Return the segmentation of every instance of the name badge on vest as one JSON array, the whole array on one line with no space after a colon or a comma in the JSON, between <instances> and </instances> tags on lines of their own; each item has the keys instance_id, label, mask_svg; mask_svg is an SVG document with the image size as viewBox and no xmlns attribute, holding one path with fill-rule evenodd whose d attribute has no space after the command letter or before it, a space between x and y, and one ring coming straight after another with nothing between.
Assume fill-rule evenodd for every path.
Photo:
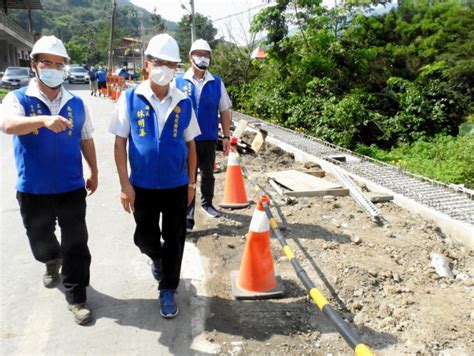
<instances>
[{"instance_id":1,"label":"name badge on vest","mask_svg":"<svg viewBox=\"0 0 474 356\"><path fill-rule=\"evenodd\" d=\"M71 126L69 130L68 131L68 135L71 136L72 136L74 124L74 121L72 112L72 108L69 106L67 106L67 120L69 120L71 124Z\"/></svg>"},{"instance_id":2,"label":"name badge on vest","mask_svg":"<svg viewBox=\"0 0 474 356\"><path fill-rule=\"evenodd\" d=\"M189 98L192 94L192 87L191 83L187 84L183 89L184 94L186 94Z\"/></svg>"},{"instance_id":3,"label":"name badge on vest","mask_svg":"<svg viewBox=\"0 0 474 356\"><path fill-rule=\"evenodd\" d=\"M32 103L30 106L30 112L29 116L32 117L34 117L38 115L42 115L43 113L41 109L41 105L39 104L37 104L36 109ZM38 129L35 129L31 132L35 135L38 135L39 133Z\"/></svg>"},{"instance_id":4,"label":"name badge on vest","mask_svg":"<svg viewBox=\"0 0 474 356\"><path fill-rule=\"evenodd\" d=\"M174 110L175 116L173 131L173 138L175 138L177 137L179 121L179 115L181 111L181 108L178 106L176 106Z\"/></svg>"},{"instance_id":5,"label":"name badge on vest","mask_svg":"<svg viewBox=\"0 0 474 356\"><path fill-rule=\"evenodd\" d=\"M138 133L139 137L143 137L146 135L146 131L145 118L148 118L150 115L149 111L151 106L147 105L145 107L145 112L142 111L144 110L138 110L136 114L138 127Z\"/></svg>"}]
</instances>

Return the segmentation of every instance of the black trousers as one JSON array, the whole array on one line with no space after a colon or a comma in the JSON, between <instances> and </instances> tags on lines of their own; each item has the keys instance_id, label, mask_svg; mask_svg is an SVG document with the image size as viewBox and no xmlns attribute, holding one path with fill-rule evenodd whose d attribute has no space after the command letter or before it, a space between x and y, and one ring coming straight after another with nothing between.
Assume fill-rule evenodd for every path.
<instances>
[{"instance_id":1,"label":"black trousers","mask_svg":"<svg viewBox=\"0 0 474 356\"><path fill-rule=\"evenodd\" d=\"M89 284L91 256L87 245L88 235L85 218L86 214L86 198L87 193L84 187L74 191L60 194L49 194L43 195L17 192L17 199L19 203L21 214L32 252L36 260L44 263L62 257L62 268L63 282L65 289L66 300L72 304L86 302L86 288ZM59 243L55 235L55 230L56 220L61 230L61 243Z\"/></svg>"},{"instance_id":2,"label":"black trousers","mask_svg":"<svg viewBox=\"0 0 474 356\"><path fill-rule=\"evenodd\" d=\"M186 219L187 197L188 188L186 184L185 186L169 189L145 189L134 186L136 194L135 201L135 210L134 215L136 226L134 237L134 241L141 251L152 259L161 259L162 263L162 279L159 285L159 290L168 289L177 289L179 282L181 266L183 256L186 232ZM159 223L160 217L161 215L161 229ZM160 238L164 241L162 246Z\"/></svg>"},{"instance_id":3,"label":"black trousers","mask_svg":"<svg viewBox=\"0 0 474 356\"><path fill-rule=\"evenodd\" d=\"M197 154L197 168L199 168L200 176L201 205L212 205L214 194L215 179L214 176L214 165L216 154L217 141L195 141ZM191 221L191 225L195 225L194 224L195 198L188 208L187 219Z\"/></svg>"}]
</instances>

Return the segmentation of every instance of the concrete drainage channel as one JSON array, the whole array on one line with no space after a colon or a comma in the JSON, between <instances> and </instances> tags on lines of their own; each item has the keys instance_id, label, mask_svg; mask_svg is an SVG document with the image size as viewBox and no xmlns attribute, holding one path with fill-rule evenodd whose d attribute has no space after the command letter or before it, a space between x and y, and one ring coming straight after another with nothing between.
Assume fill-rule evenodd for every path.
<instances>
[{"instance_id":1,"label":"concrete drainage channel","mask_svg":"<svg viewBox=\"0 0 474 356\"><path fill-rule=\"evenodd\" d=\"M386 193L394 196L394 201L399 205L408 210L435 221L445 233L474 250L474 195L472 191L447 185L430 179L405 172L397 167L360 155L348 150L317 139L241 113L233 112L233 119L236 124L242 119L248 122L247 130L256 132L260 129L267 131L266 141L288 152L293 153L297 161L311 161L317 163L325 170L332 173L336 166L354 179L363 182L370 190Z\"/></svg>"}]
</instances>

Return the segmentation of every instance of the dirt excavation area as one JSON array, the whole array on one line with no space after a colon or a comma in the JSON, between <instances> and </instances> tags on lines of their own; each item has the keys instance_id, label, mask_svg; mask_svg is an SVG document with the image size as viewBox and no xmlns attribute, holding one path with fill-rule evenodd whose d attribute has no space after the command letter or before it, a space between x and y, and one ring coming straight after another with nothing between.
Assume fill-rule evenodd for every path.
<instances>
[{"instance_id":1,"label":"dirt excavation area","mask_svg":"<svg viewBox=\"0 0 474 356\"><path fill-rule=\"evenodd\" d=\"M270 194L272 211L296 257L316 286L345 320L349 322L356 335L378 355L474 355L474 253L441 231L435 221L426 220L390 202L375 204L387 222L382 226L375 225L364 210L349 196L299 197L290 202L281 198L267 181L266 172L293 169L305 172L303 163L295 162L293 156L266 142L258 154L242 154L240 159L262 188ZM210 314L207 319L204 338L216 346L219 355L352 355L353 351L327 319L307 296L307 292L282 250L278 241L272 234L271 245L275 274L283 278L284 298L252 301L235 300L232 294L230 276L231 270L239 270L251 218L255 208L254 203L249 208L236 210L221 209L222 217L215 219L209 218L198 209L196 215L197 224L187 239L194 241L208 263L208 294L210 298ZM216 174L216 205L222 201L225 175L224 156L219 151L218 162L223 171ZM453 275L443 278L431 263L435 258L443 258ZM258 198L246 182L248 199L255 202ZM337 182L328 172L324 179Z\"/></svg>"}]
</instances>

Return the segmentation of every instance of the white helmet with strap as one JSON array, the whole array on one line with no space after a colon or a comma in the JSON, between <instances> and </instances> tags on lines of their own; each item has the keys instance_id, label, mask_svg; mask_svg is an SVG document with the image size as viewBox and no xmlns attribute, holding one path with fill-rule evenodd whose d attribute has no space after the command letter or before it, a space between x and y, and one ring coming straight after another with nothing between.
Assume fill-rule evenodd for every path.
<instances>
[{"instance_id":1,"label":"white helmet with strap","mask_svg":"<svg viewBox=\"0 0 474 356\"><path fill-rule=\"evenodd\" d=\"M44 36L39 39L34 45L30 57L32 58L36 55L41 53L46 54L50 54L59 56L64 58L68 61L70 59L68 55L65 47L62 41L52 35L53 36Z\"/></svg>"},{"instance_id":2,"label":"white helmet with strap","mask_svg":"<svg viewBox=\"0 0 474 356\"><path fill-rule=\"evenodd\" d=\"M193 43L189 52L189 55L191 55L193 51L199 50L203 50L208 51L211 55L212 51L207 41L206 41L202 39L198 39Z\"/></svg>"},{"instance_id":3,"label":"white helmet with strap","mask_svg":"<svg viewBox=\"0 0 474 356\"><path fill-rule=\"evenodd\" d=\"M163 60L174 62L181 62L178 44L174 38L167 34L160 34L151 38L145 51L145 55L149 55Z\"/></svg>"}]
</instances>

